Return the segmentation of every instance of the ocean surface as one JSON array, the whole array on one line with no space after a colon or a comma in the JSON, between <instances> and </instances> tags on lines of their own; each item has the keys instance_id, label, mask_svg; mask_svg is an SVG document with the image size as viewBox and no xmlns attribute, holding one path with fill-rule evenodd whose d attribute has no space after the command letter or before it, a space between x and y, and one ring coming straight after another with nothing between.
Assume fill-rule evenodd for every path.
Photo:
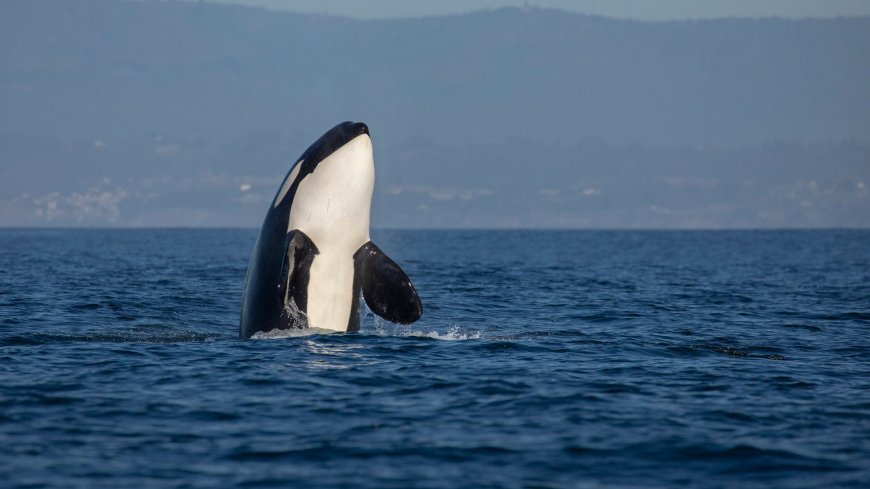
<instances>
[{"instance_id":1,"label":"ocean surface","mask_svg":"<svg viewBox=\"0 0 870 489\"><path fill-rule=\"evenodd\" d=\"M375 231L372 238L411 276L424 304L423 320L409 327L388 324L368 313L358 334L303 335L257 340L238 340L240 293L257 230L9 230L0 230L0 486L5 488L336 487L375 488L540 487L712 487L769 488L870 487L870 231L723 231L719 232L529 231Z\"/></svg>"}]
</instances>

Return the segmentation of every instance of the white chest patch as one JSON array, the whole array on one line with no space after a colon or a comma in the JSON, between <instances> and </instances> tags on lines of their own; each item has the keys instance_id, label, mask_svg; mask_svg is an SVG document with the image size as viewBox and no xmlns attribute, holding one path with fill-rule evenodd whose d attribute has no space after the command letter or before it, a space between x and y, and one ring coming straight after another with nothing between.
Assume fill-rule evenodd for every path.
<instances>
[{"instance_id":1,"label":"white chest patch","mask_svg":"<svg viewBox=\"0 0 870 489\"><path fill-rule=\"evenodd\" d=\"M371 140L364 134L353 139L318 164L313 173L305 176L298 186L291 209L288 231L295 229L302 231L313 241L319 252L314 259L310 269L308 289L307 317L309 326L338 331L346 331L352 310L354 266L353 254L369 240L370 207L374 181L374 169Z\"/></svg>"}]
</instances>

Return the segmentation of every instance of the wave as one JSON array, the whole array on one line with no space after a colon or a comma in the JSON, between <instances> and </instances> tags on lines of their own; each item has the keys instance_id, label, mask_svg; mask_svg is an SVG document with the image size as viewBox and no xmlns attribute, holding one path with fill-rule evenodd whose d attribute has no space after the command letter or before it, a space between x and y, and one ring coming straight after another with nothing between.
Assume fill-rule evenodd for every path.
<instances>
[{"instance_id":1,"label":"wave","mask_svg":"<svg viewBox=\"0 0 870 489\"><path fill-rule=\"evenodd\" d=\"M710 344L691 344L682 346L674 346L669 348L672 352L684 353L705 351L719 354L737 358L748 358L774 360L786 360L785 355L758 353L752 351L740 350L727 346L722 346Z\"/></svg>"},{"instance_id":2,"label":"wave","mask_svg":"<svg viewBox=\"0 0 870 489\"><path fill-rule=\"evenodd\" d=\"M61 333L12 334L0 337L0 346L37 346L56 343L77 343L86 342L109 343L144 343L159 344L207 342L227 338L227 335L204 334L191 331L179 331L173 332L150 330L145 331L111 330L91 333L87 332L79 334Z\"/></svg>"}]
</instances>

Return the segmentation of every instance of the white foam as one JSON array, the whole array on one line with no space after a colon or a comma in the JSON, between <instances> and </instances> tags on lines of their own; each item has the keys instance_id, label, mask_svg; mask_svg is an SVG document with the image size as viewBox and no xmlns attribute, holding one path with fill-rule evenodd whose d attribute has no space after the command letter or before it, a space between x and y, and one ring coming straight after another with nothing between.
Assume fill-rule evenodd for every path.
<instances>
[{"instance_id":1,"label":"white foam","mask_svg":"<svg viewBox=\"0 0 870 489\"><path fill-rule=\"evenodd\" d=\"M360 311L361 315L361 332L378 336L421 337L447 341L457 341L483 339L483 335L482 331L463 331L458 326L452 325L447 332L431 331L423 331L413 330L406 326L397 325L386 321L371 312L361 295L360 301L363 306Z\"/></svg>"},{"instance_id":2,"label":"white foam","mask_svg":"<svg viewBox=\"0 0 870 489\"><path fill-rule=\"evenodd\" d=\"M333 334L337 331L321 328L310 328L300 329L296 328L288 329L277 329L277 328L267 332L257 332L252 335L250 339L265 340L271 340L288 338L301 337L324 334Z\"/></svg>"},{"instance_id":3,"label":"white foam","mask_svg":"<svg viewBox=\"0 0 870 489\"><path fill-rule=\"evenodd\" d=\"M477 340L484 339L483 331L472 331L464 330L458 326L452 324L447 331L432 330L428 331L408 329L409 327L391 323L373 314L366 304L361 310L361 333L377 336L392 337L427 338L444 341L456 341ZM266 332L257 332L250 338L255 339L277 339L301 337L324 334L333 334L338 332L331 329L308 327L306 314L298 309L292 299L284 312L296 318L297 324L303 325L302 329L297 328L289 329L276 329ZM361 304L365 304L363 298L360 297Z\"/></svg>"},{"instance_id":4,"label":"white foam","mask_svg":"<svg viewBox=\"0 0 870 489\"><path fill-rule=\"evenodd\" d=\"M251 336L251 339L280 339L294 337L300 337L320 334L333 333L336 331L308 327L307 315L297 307L295 300L291 297L284 308L284 315L293 319L293 324L297 325L297 328L281 329L277 328L266 332L258 331Z\"/></svg>"},{"instance_id":5,"label":"white foam","mask_svg":"<svg viewBox=\"0 0 870 489\"><path fill-rule=\"evenodd\" d=\"M451 341L456 341L475 340L482 339L483 335L481 331L471 332L462 332L459 327L454 326L446 332L442 333L435 331L426 332L420 331L407 331L399 336L414 337L424 337L438 340Z\"/></svg>"},{"instance_id":6,"label":"white foam","mask_svg":"<svg viewBox=\"0 0 870 489\"><path fill-rule=\"evenodd\" d=\"M405 326L400 326L387 323L379 318L375 317L372 325L372 329L364 328L362 332L374 335L381 336L416 337L422 337L447 341L458 341L480 339L484 338L482 331L464 331L457 326L451 326L449 330L445 332L435 330L429 331L412 330Z\"/></svg>"}]
</instances>

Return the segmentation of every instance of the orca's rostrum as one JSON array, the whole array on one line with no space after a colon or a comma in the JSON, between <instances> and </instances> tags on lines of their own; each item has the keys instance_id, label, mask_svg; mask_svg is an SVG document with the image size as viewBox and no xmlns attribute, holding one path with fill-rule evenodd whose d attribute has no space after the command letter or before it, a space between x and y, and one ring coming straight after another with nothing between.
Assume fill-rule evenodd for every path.
<instances>
[{"instance_id":1,"label":"orca's rostrum","mask_svg":"<svg viewBox=\"0 0 870 489\"><path fill-rule=\"evenodd\" d=\"M374 163L368 127L362 123L344 122L331 129L311 145L297 160L285 178L266 215L248 267L241 308L240 337L249 338L256 333L275 330L313 327L336 331L358 331L360 323L360 292L373 313L392 322L410 325L422 316L422 305L414 287L399 266L370 241L369 230L371 200L374 183Z\"/></svg>"}]
</instances>

